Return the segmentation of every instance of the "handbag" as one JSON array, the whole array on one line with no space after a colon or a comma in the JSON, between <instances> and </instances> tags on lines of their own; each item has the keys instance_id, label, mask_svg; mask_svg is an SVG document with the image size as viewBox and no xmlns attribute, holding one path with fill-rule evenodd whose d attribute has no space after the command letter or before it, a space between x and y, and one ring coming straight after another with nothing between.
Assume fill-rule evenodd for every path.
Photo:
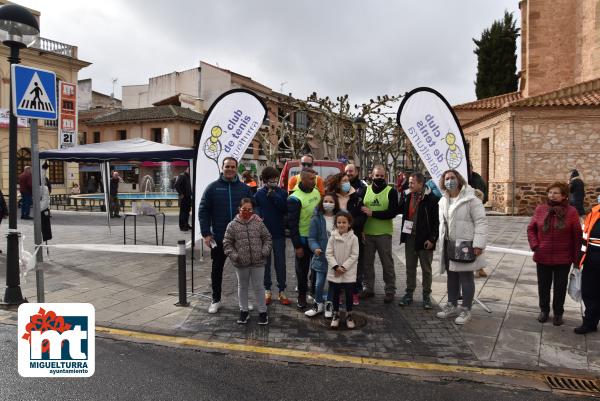
<instances>
[{"instance_id":1,"label":"handbag","mask_svg":"<svg viewBox=\"0 0 600 401\"><path fill-rule=\"evenodd\" d=\"M449 260L460 263L473 263L477 257L474 252L473 245L473 241L459 240L453 241L446 238L445 243L446 250ZM447 235L449 235L449 230L448 225L446 220L444 219L446 230Z\"/></svg>"},{"instance_id":2,"label":"handbag","mask_svg":"<svg viewBox=\"0 0 600 401\"><path fill-rule=\"evenodd\" d=\"M580 269L574 266L570 273L569 279L568 292L570 297L576 302L581 302L582 297L581 296L581 291L582 273Z\"/></svg>"}]
</instances>

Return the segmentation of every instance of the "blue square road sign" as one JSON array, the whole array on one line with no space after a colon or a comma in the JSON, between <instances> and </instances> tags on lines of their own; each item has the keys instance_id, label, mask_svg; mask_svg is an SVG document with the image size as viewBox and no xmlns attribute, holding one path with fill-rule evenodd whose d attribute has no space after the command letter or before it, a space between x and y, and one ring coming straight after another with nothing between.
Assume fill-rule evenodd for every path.
<instances>
[{"instance_id":1,"label":"blue square road sign","mask_svg":"<svg viewBox=\"0 0 600 401\"><path fill-rule=\"evenodd\" d=\"M54 72L34 68L21 65L14 64L11 69L12 79L12 88L13 110L15 116L36 119L57 120L57 109L56 76Z\"/></svg>"}]
</instances>

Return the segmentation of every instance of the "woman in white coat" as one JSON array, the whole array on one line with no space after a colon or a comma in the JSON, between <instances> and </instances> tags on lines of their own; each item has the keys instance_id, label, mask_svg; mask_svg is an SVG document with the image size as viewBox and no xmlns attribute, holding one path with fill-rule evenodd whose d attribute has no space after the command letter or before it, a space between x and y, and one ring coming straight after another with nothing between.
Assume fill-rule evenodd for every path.
<instances>
[{"instance_id":1,"label":"woman in white coat","mask_svg":"<svg viewBox=\"0 0 600 401\"><path fill-rule=\"evenodd\" d=\"M447 170L442 175L439 185L443 195L439 202L439 225L440 274L447 273L448 304L436 315L440 318L456 317L455 323L461 325L467 323L471 317L471 307L473 302L475 290L474 272L485 266L485 262L482 253L486 246L487 230L487 221L483 204L476 196L473 188L469 186L461 174L454 170ZM448 242L455 245L456 241L472 241L473 252L476 257L474 262L467 263L450 260L448 253ZM458 300L462 289L463 302L459 309Z\"/></svg>"}]
</instances>

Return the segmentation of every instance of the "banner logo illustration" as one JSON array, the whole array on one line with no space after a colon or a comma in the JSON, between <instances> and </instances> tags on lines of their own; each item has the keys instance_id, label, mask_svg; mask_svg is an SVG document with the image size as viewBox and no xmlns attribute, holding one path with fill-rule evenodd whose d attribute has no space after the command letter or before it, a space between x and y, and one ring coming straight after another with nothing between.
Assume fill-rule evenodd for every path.
<instances>
[{"instance_id":1,"label":"banner logo illustration","mask_svg":"<svg viewBox=\"0 0 600 401\"><path fill-rule=\"evenodd\" d=\"M417 88L406 95L398 109L397 121L407 136L434 180L438 181L445 170L452 169L456 170L468 181L468 155L466 150L464 136L457 119L451 107L441 94L430 88Z\"/></svg>"},{"instance_id":2,"label":"banner logo illustration","mask_svg":"<svg viewBox=\"0 0 600 401\"><path fill-rule=\"evenodd\" d=\"M219 179L222 160L227 157L234 158L239 162L262 125L266 114L266 107L262 100L254 93L245 89L233 89L221 95L210 107L202 123L200 140L198 142L194 162L194 191L193 222L194 228L193 237L194 241L201 239L200 230L197 218L197 210L204 191L209 184Z\"/></svg>"},{"instance_id":3,"label":"banner logo illustration","mask_svg":"<svg viewBox=\"0 0 600 401\"><path fill-rule=\"evenodd\" d=\"M18 311L18 366L19 374L24 377L89 377L93 375L95 368L95 311L93 305L72 303L42 304L22 304Z\"/></svg>"}]
</instances>

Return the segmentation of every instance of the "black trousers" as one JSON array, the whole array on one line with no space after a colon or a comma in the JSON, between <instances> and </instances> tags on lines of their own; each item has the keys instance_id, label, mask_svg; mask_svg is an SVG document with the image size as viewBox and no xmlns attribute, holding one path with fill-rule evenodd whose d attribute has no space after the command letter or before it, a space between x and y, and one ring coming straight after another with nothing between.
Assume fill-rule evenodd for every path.
<instances>
[{"instance_id":1,"label":"black trousers","mask_svg":"<svg viewBox=\"0 0 600 401\"><path fill-rule=\"evenodd\" d=\"M223 270L226 259L226 255L224 254L223 241L217 241L217 246L211 250L212 266L211 274L212 288L212 298L213 302L220 302L221 300L222 279L223 275Z\"/></svg>"},{"instance_id":2,"label":"black trousers","mask_svg":"<svg viewBox=\"0 0 600 401\"><path fill-rule=\"evenodd\" d=\"M358 294L363 290L364 267L364 244L362 238L362 234L359 238L359 256L357 264L357 277L354 290L352 291L356 294Z\"/></svg>"},{"instance_id":3,"label":"black trousers","mask_svg":"<svg viewBox=\"0 0 600 401\"><path fill-rule=\"evenodd\" d=\"M183 197L180 201L179 209L180 207L179 216L179 225L180 229L185 229L189 227L189 217L191 209L192 203L190 197Z\"/></svg>"},{"instance_id":4,"label":"black trousers","mask_svg":"<svg viewBox=\"0 0 600 401\"><path fill-rule=\"evenodd\" d=\"M352 295L355 287L355 283L337 283L329 281L330 292L333 293L332 297L333 307L334 312L339 312L340 295L343 290L345 294L346 312L352 312L353 302Z\"/></svg>"},{"instance_id":5,"label":"black trousers","mask_svg":"<svg viewBox=\"0 0 600 401\"><path fill-rule=\"evenodd\" d=\"M584 263L582 274L582 297L585 307L585 312L583 321L583 325L587 327L593 328L597 327L600 320L600 264Z\"/></svg>"},{"instance_id":6,"label":"black trousers","mask_svg":"<svg viewBox=\"0 0 600 401\"><path fill-rule=\"evenodd\" d=\"M308 278L310 267L310 262L313 254L308 245L307 244L302 246L304 251L304 256L301 258L295 257L295 268L298 285L298 293L299 297L306 296L308 289Z\"/></svg>"},{"instance_id":7,"label":"black trousers","mask_svg":"<svg viewBox=\"0 0 600 401\"><path fill-rule=\"evenodd\" d=\"M544 312L550 312L550 291L553 286L553 293L552 308L554 315L562 315L564 312L564 303L567 290L568 280L571 264L561 265L546 265L538 263L537 266L538 290L540 310Z\"/></svg>"}]
</instances>

